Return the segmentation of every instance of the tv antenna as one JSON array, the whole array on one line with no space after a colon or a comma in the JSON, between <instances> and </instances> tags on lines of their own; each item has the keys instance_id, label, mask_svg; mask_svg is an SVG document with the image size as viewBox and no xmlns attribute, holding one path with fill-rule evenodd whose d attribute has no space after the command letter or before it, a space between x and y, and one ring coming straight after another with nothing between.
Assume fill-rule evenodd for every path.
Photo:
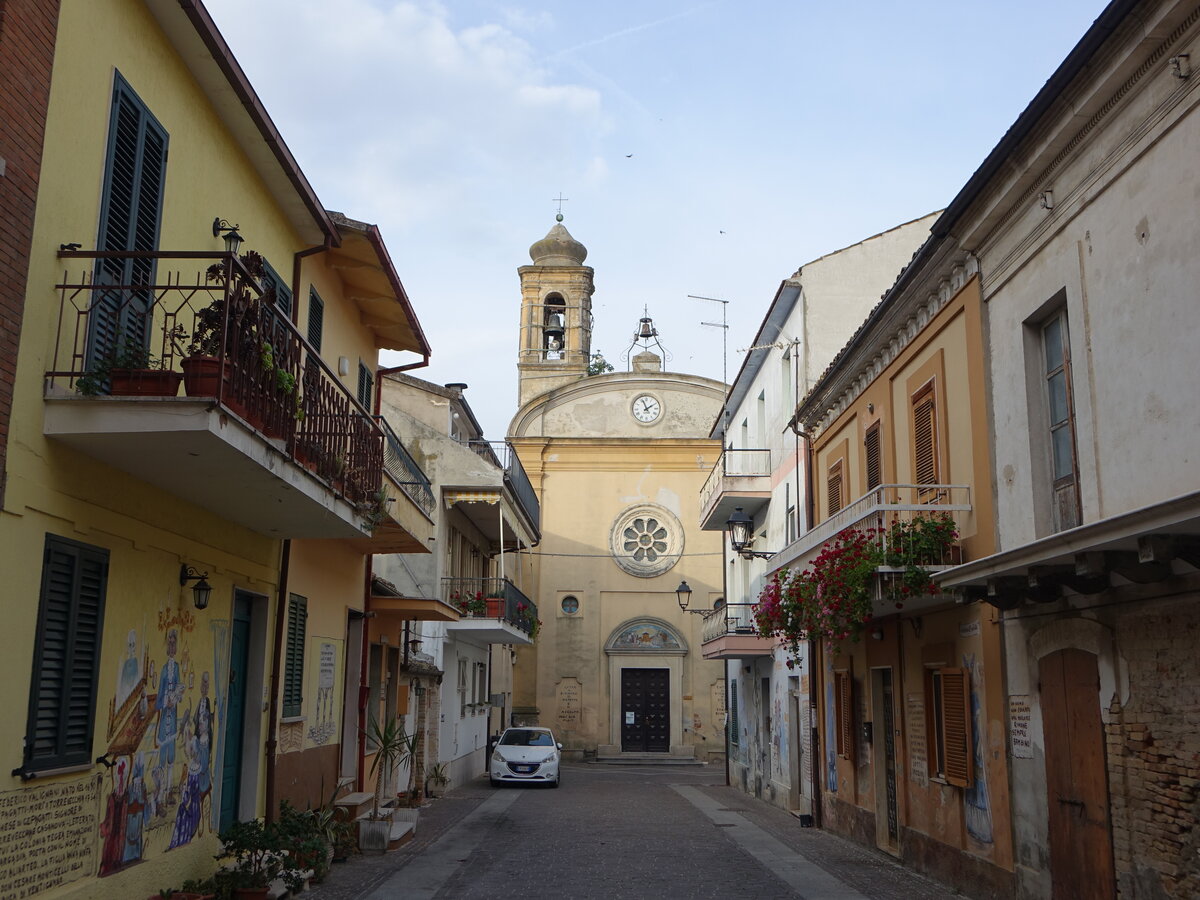
<instances>
[{"instance_id":1,"label":"tv antenna","mask_svg":"<svg viewBox=\"0 0 1200 900\"><path fill-rule=\"evenodd\" d=\"M726 388L726 399L723 403L724 422L722 433L722 444L728 429L730 414L727 401L729 388L727 373L727 344L728 336L727 309L729 301L722 299L696 295L686 295L690 299L701 300L720 303L722 312L722 323L701 321L701 325L722 329L722 360L723 364L722 375L722 381Z\"/></svg>"}]
</instances>

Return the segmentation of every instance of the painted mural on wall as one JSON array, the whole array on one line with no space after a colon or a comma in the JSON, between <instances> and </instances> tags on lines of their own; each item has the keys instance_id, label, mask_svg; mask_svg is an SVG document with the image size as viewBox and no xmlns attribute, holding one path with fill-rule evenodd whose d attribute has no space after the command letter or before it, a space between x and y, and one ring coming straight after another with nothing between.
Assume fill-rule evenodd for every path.
<instances>
[{"instance_id":1,"label":"painted mural on wall","mask_svg":"<svg viewBox=\"0 0 1200 900\"><path fill-rule=\"evenodd\" d=\"M992 819L985 761L986 755L984 745L985 730L983 726L981 697L983 686L982 664L973 653L963 655L963 666L970 674L970 696L972 736L974 755L974 776L972 785L964 792L965 825L970 836L981 843L992 845L993 839Z\"/></svg>"},{"instance_id":2,"label":"painted mural on wall","mask_svg":"<svg viewBox=\"0 0 1200 900\"><path fill-rule=\"evenodd\" d=\"M683 648L677 636L664 626L651 622L640 622L626 627L616 635L610 645L610 649L629 650L679 650Z\"/></svg>"},{"instance_id":3,"label":"painted mural on wall","mask_svg":"<svg viewBox=\"0 0 1200 900\"><path fill-rule=\"evenodd\" d=\"M331 638L317 637L310 644L306 670L308 682L306 696L312 698L307 714L309 722L306 735L308 742L315 747L329 744L338 735L339 701L341 693L338 689L342 641Z\"/></svg>"},{"instance_id":4,"label":"painted mural on wall","mask_svg":"<svg viewBox=\"0 0 1200 900\"><path fill-rule=\"evenodd\" d=\"M159 608L155 628L129 629L108 708L105 761L108 773L103 777L104 813L100 825L101 847L98 871L101 876L116 872L151 855L181 847L214 828L220 800L212 795L219 779L215 770L226 670L227 623L217 620L209 622L209 637L198 633L196 616L190 608Z\"/></svg>"}]
</instances>

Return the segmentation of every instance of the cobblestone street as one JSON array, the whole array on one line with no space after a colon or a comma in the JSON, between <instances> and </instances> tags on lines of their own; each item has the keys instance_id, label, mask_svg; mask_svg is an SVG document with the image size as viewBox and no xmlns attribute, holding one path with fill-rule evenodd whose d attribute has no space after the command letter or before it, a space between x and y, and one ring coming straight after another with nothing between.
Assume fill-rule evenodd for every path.
<instances>
[{"instance_id":1,"label":"cobblestone street","mask_svg":"<svg viewBox=\"0 0 1200 900\"><path fill-rule=\"evenodd\" d=\"M794 816L724 786L724 771L716 767L651 767L576 765L565 768L561 790L527 786L492 789L484 777L423 808L415 840L383 856L357 857L334 868L327 882L310 890L312 900L350 900L354 898L495 898L543 895L575 898L736 897L899 900L935 900L957 896L953 891L911 873L883 855L815 829L802 829Z\"/></svg>"}]
</instances>

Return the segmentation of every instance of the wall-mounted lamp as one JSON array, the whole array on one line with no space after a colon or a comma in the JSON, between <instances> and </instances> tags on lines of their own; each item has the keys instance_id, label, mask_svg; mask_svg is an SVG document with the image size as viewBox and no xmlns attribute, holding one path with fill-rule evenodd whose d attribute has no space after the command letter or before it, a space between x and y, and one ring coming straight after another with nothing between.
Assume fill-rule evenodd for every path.
<instances>
[{"instance_id":1,"label":"wall-mounted lamp","mask_svg":"<svg viewBox=\"0 0 1200 900\"><path fill-rule=\"evenodd\" d=\"M416 679L411 682L411 687L414 694L419 698L425 695L426 689L422 682Z\"/></svg>"},{"instance_id":2,"label":"wall-mounted lamp","mask_svg":"<svg viewBox=\"0 0 1200 900\"><path fill-rule=\"evenodd\" d=\"M774 556L776 552L758 551L751 550L750 546L753 541L753 518L744 512L742 507L737 507L726 522L726 529L733 551L746 560L756 558L767 560Z\"/></svg>"},{"instance_id":3,"label":"wall-mounted lamp","mask_svg":"<svg viewBox=\"0 0 1200 900\"><path fill-rule=\"evenodd\" d=\"M409 640L408 643L411 653L415 655L417 653L422 642L421 638L415 637Z\"/></svg>"},{"instance_id":4,"label":"wall-mounted lamp","mask_svg":"<svg viewBox=\"0 0 1200 900\"><path fill-rule=\"evenodd\" d=\"M1041 192L1040 197L1040 206L1047 210L1052 210L1054 206L1053 190L1046 190Z\"/></svg>"},{"instance_id":5,"label":"wall-mounted lamp","mask_svg":"<svg viewBox=\"0 0 1200 900\"><path fill-rule=\"evenodd\" d=\"M350 375L350 362L347 356L338 356L338 371L339 375L344 377Z\"/></svg>"},{"instance_id":6,"label":"wall-mounted lamp","mask_svg":"<svg viewBox=\"0 0 1200 900\"><path fill-rule=\"evenodd\" d=\"M236 255L240 246L244 239L237 230L239 226L235 224L231 224L222 218L218 217L213 220L213 236L217 237L224 234L224 240L226 248L226 252Z\"/></svg>"},{"instance_id":7,"label":"wall-mounted lamp","mask_svg":"<svg viewBox=\"0 0 1200 900\"><path fill-rule=\"evenodd\" d=\"M676 590L677 600L679 606L682 611L687 611L691 596L692 590L686 581L682 581Z\"/></svg>"},{"instance_id":8,"label":"wall-mounted lamp","mask_svg":"<svg viewBox=\"0 0 1200 900\"><path fill-rule=\"evenodd\" d=\"M198 582L192 587L194 605L197 610L203 610L208 606L212 591L212 587L207 581L208 573L200 573L190 566L183 564L180 571L180 586L184 586L190 581Z\"/></svg>"}]
</instances>

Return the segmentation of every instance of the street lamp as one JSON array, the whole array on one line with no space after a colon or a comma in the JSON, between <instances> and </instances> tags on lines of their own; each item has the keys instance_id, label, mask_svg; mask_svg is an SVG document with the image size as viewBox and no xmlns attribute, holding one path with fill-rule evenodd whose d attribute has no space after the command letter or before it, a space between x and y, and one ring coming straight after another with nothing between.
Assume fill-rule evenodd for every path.
<instances>
[{"instance_id":1,"label":"street lamp","mask_svg":"<svg viewBox=\"0 0 1200 900\"><path fill-rule=\"evenodd\" d=\"M200 573L183 563L180 572L180 583L181 587L192 581L198 582L192 587L194 604L196 610L202 610L208 607L213 587L206 581L208 573Z\"/></svg>"},{"instance_id":2,"label":"street lamp","mask_svg":"<svg viewBox=\"0 0 1200 900\"><path fill-rule=\"evenodd\" d=\"M691 596L692 590L686 581L682 581L676 591L678 605L682 611L687 611Z\"/></svg>"},{"instance_id":3,"label":"street lamp","mask_svg":"<svg viewBox=\"0 0 1200 900\"><path fill-rule=\"evenodd\" d=\"M726 530L733 551L746 560L756 558L767 560L774 556L775 552L755 551L749 548L753 541L753 518L744 512L742 507L737 507L726 522Z\"/></svg>"}]
</instances>

